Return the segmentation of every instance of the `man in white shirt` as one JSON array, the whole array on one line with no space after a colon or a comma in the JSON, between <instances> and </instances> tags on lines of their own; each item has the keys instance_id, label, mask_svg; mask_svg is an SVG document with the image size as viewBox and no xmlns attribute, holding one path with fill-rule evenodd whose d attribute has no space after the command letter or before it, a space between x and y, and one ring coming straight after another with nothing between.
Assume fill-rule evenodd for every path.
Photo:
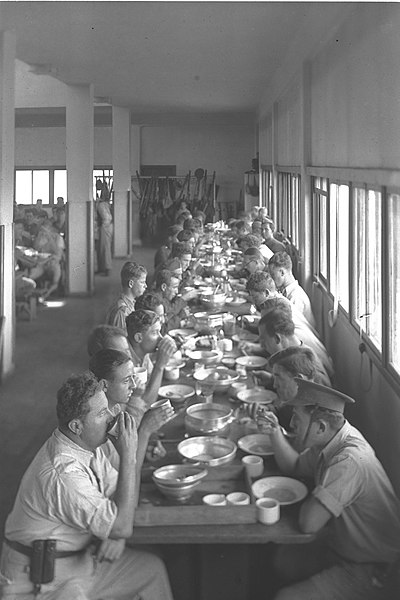
<instances>
[{"instance_id":1,"label":"man in white shirt","mask_svg":"<svg viewBox=\"0 0 400 600\"><path fill-rule=\"evenodd\" d=\"M118 420L119 435L113 442L120 459L119 472L113 468L101 447L108 440L107 431L113 420L102 384L91 373L69 377L57 393L57 414L59 426L37 454L22 479L12 511L7 519L1 561L2 598L28 600L40 591L40 596L47 600L97 600L112 596L115 600L133 598L138 592L143 600L172 600L168 578L162 563L153 555L125 547L125 540L132 535L136 497L136 463L137 431L132 417L126 413L121 413ZM44 577L33 568L32 549L35 540L56 540L55 577Z\"/></svg>"}]
</instances>

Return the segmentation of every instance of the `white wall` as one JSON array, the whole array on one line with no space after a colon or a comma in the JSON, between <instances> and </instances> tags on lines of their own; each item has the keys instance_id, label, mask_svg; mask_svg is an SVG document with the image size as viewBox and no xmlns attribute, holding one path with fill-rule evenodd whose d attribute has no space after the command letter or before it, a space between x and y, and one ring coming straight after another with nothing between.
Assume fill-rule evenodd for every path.
<instances>
[{"instance_id":1,"label":"white wall","mask_svg":"<svg viewBox=\"0 0 400 600\"><path fill-rule=\"evenodd\" d=\"M15 67L16 80L15 93L15 108L64 107L66 104L66 96L67 86L53 77L46 75L37 75L32 72L30 66L20 60L15 60Z\"/></svg>"},{"instance_id":2,"label":"white wall","mask_svg":"<svg viewBox=\"0 0 400 600\"><path fill-rule=\"evenodd\" d=\"M296 74L290 73L286 82L280 80L274 92L269 87L265 93L265 100L259 108L259 115L267 116L273 112L273 104L277 106L275 123L277 135L275 162L281 165L295 166L303 144L310 144L311 167L326 167L370 169L387 169L387 186L395 173L399 173L400 157L400 39L400 7L394 3L355 3L350 15L320 46L312 56L305 57ZM314 309L325 342L335 363L338 387L356 398L356 404L348 413L349 418L364 434L371 443L387 471L398 493L400 494L400 471L397 458L400 453L400 437L398 431L400 419L400 400L396 383L375 364L371 363L367 354L361 355L358 349L359 336L344 314L340 313L336 324L331 330L327 323L327 313L332 306L326 294L314 285L310 290ZM273 149L268 117L259 122L262 163L270 164ZM305 131L300 127L303 116L301 98L303 80L311 99L310 121L304 118ZM311 78L303 78L303 69L306 65ZM345 180L347 171L342 171Z\"/></svg>"},{"instance_id":3,"label":"white wall","mask_svg":"<svg viewBox=\"0 0 400 600\"><path fill-rule=\"evenodd\" d=\"M207 169L209 175L216 170L216 181L220 188L218 200L225 201L238 201L240 190L243 186L243 173L251 167L251 160L254 156L254 132L252 126L240 125L236 126L199 124L194 125L163 127L141 127L141 164L177 165L177 175L185 175L190 169L193 173L196 168Z\"/></svg>"}]
</instances>

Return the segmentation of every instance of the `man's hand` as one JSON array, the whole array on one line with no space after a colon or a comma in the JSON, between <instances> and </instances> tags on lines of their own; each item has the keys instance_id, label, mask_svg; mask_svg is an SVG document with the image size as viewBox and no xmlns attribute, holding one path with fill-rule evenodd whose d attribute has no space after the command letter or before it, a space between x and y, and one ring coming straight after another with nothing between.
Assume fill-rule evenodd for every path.
<instances>
[{"instance_id":1,"label":"man's hand","mask_svg":"<svg viewBox=\"0 0 400 600\"><path fill-rule=\"evenodd\" d=\"M139 433L143 432L149 435L156 432L161 427L171 419L175 416L175 412L172 406L165 405L160 407L148 410L144 415L141 422L140 426Z\"/></svg>"},{"instance_id":2,"label":"man's hand","mask_svg":"<svg viewBox=\"0 0 400 600\"><path fill-rule=\"evenodd\" d=\"M259 429L262 433L270 435L274 435L278 433L278 432L282 433L277 416L273 412L265 410L260 410L259 407L256 416L256 422Z\"/></svg>"},{"instance_id":3,"label":"man's hand","mask_svg":"<svg viewBox=\"0 0 400 600\"><path fill-rule=\"evenodd\" d=\"M131 455L134 459L136 455L136 451L138 439L136 424L132 416L126 412L121 412L118 416L118 437L110 436L110 438L120 456L123 453Z\"/></svg>"},{"instance_id":4,"label":"man's hand","mask_svg":"<svg viewBox=\"0 0 400 600\"><path fill-rule=\"evenodd\" d=\"M120 539L116 540L108 538L102 541L97 551L96 557L99 562L105 561L112 562L120 558L125 548L125 539Z\"/></svg>"},{"instance_id":5,"label":"man's hand","mask_svg":"<svg viewBox=\"0 0 400 600\"><path fill-rule=\"evenodd\" d=\"M175 353L177 351L177 347L173 339L169 335L165 335L161 340L158 347L157 356L156 362L163 367L167 364L169 360Z\"/></svg>"},{"instance_id":6,"label":"man's hand","mask_svg":"<svg viewBox=\"0 0 400 600\"><path fill-rule=\"evenodd\" d=\"M252 372L253 376L256 378L258 383L266 388L271 389L273 389L273 376L271 372L260 370L256 370Z\"/></svg>"}]
</instances>

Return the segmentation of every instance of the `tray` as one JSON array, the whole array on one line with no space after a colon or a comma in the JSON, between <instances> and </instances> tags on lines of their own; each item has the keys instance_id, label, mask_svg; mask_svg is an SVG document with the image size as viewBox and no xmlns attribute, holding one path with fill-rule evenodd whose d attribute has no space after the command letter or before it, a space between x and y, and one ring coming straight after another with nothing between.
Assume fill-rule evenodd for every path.
<instances>
[{"instance_id":1,"label":"tray","mask_svg":"<svg viewBox=\"0 0 400 600\"><path fill-rule=\"evenodd\" d=\"M184 505L175 503L164 497L151 480L151 468L143 469L139 503L135 513L135 526L156 526L227 524L244 524L256 522L255 498L251 486L252 482L242 465L227 465L208 469L208 474L195 490L193 495ZM202 496L211 493L220 493L227 494L234 491L246 491L250 496L252 504L245 506L233 506L213 507L202 504Z\"/></svg>"}]
</instances>

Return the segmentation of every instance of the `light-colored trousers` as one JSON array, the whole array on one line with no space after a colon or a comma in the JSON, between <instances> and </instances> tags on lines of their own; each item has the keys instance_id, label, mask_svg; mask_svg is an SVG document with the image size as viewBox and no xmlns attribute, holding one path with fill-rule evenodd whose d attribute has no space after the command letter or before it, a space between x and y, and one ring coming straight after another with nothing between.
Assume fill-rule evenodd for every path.
<instances>
[{"instance_id":1,"label":"light-colored trousers","mask_svg":"<svg viewBox=\"0 0 400 600\"><path fill-rule=\"evenodd\" d=\"M163 563L160 559L151 553L127 547L120 559L111 563L104 561L98 564L89 551L84 554L65 558L56 559L55 579L52 583L42 585L38 600L173 600L167 573ZM0 580L2 593L1 597L5 600L34 600L33 585L29 579L29 558L15 551L4 544L1 559L1 571Z\"/></svg>"}]
</instances>

